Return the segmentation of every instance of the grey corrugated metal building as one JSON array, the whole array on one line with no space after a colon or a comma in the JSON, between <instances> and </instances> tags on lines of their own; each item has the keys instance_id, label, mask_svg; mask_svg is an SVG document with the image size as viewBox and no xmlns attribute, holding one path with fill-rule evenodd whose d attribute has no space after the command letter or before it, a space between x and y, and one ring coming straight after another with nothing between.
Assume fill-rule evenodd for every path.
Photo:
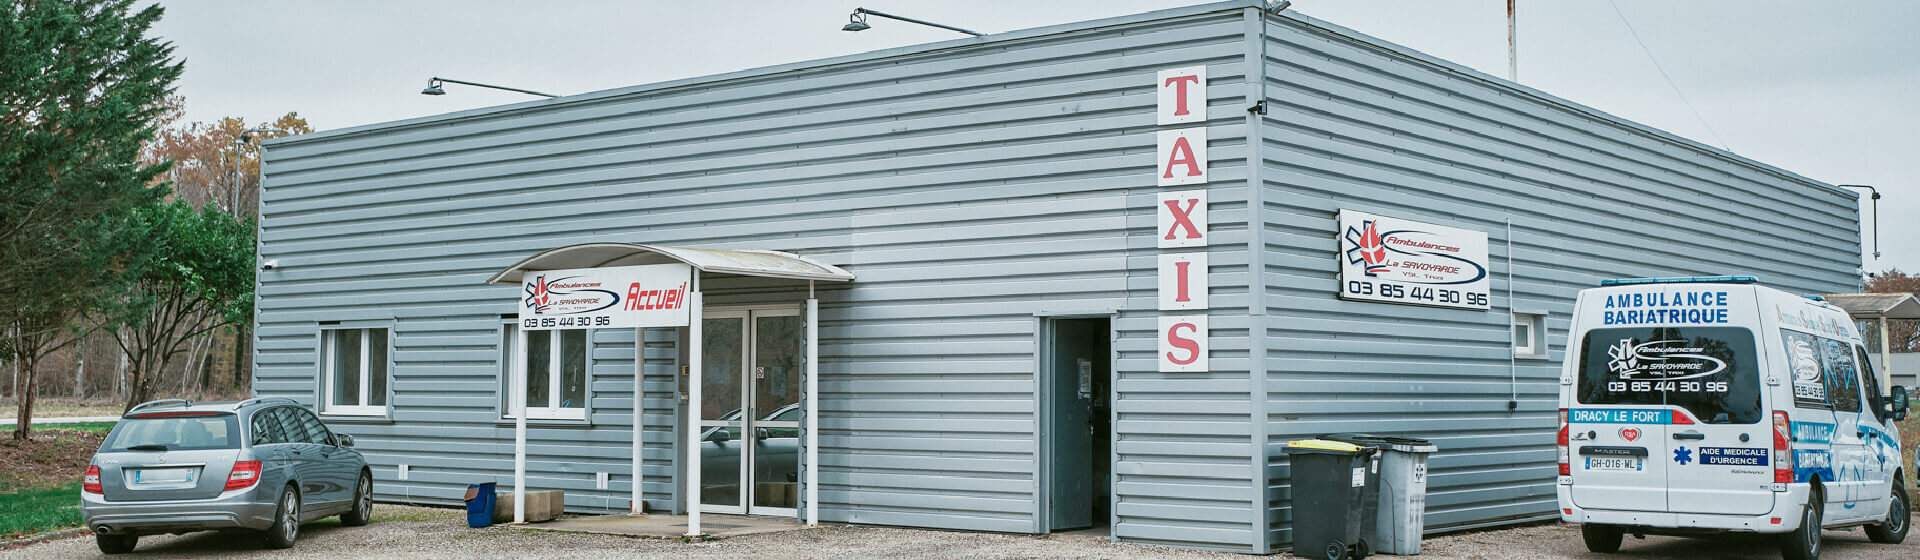
<instances>
[{"instance_id":1,"label":"grey corrugated metal building","mask_svg":"<svg viewBox=\"0 0 1920 560\"><path fill-rule=\"evenodd\" d=\"M1428 528L1458 528L1552 517L1556 378L1573 294L1605 277L1746 274L1803 294L1852 290L1860 262L1854 194L1298 14L1239 0L311 134L268 143L260 257L277 263L259 276L255 394L309 401L369 454L382 500L457 504L466 483L510 479L514 431L502 408L517 290L483 283L491 274L541 250L596 241L789 252L849 270L856 282L818 286L820 317L800 316L805 282L715 277L706 289L706 341L740 353L740 363L702 368L707 397L750 394L734 419L702 415L733 440L705 444L739 460L733 487L701 485L706 510L795 515L792 431L794 326L818 319L820 356L819 510L824 521L1034 533L1109 521L1118 540L1248 552L1282 551L1290 541L1285 441L1334 430L1427 436L1444 450L1432 459ZM625 511L628 504L636 364L643 359L644 491L651 509L684 509L680 330L601 329L546 339L544 408L530 431L529 485L567 490L570 511ZM1414 306L1342 299L1342 209L1485 233L1486 310ZM1198 277L1203 305L1167 307L1164 195L1204 191ZM1163 71L1201 67L1205 111L1167 120ZM1197 129L1202 182L1167 184L1164 133ZM1167 319L1200 317L1202 367L1169 367Z\"/></svg>"}]
</instances>

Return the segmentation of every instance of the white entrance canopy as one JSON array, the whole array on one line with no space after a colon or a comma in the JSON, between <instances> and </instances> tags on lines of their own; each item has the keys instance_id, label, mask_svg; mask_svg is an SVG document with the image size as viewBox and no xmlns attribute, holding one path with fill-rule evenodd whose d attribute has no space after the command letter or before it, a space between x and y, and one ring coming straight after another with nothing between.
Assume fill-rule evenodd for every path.
<instances>
[{"instance_id":1,"label":"white entrance canopy","mask_svg":"<svg viewBox=\"0 0 1920 560\"><path fill-rule=\"evenodd\" d=\"M625 243L587 243L551 249L531 256L495 274L486 281L491 284L519 284L524 272L529 271L627 266L676 262L688 264L703 272L786 279L849 282L854 280L854 275L840 268L790 253L764 250L733 250L699 249Z\"/></svg>"},{"instance_id":2,"label":"white entrance canopy","mask_svg":"<svg viewBox=\"0 0 1920 560\"><path fill-rule=\"evenodd\" d=\"M1855 321L1878 321L1881 346L1881 367L1879 383L1882 388L1891 386L1892 368L1888 325L1887 320L1920 320L1920 299L1909 293L1847 293L1843 294L1824 294L1823 299L1845 310Z\"/></svg>"},{"instance_id":3,"label":"white entrance canopy","mask_svg":"<svg viewBox=\"0 0 1920 560\"><path fill-rule=\"evenodd\" d=\"M522 260L488 278L487 284L522 285L525 273L553 270L569 270L683 263L695 269L688 298L692 324L687 330L689 372L686 441L688 466L684 482L689 536L700 536L701 455L700 451L703 359L701 319L704 305L699 272L807 281L810 290L806 302L806 361L804 434L806 519L809 524L818 524L818 321L818 301L812 293L812 281L851 282L855 275L840 268L790 253L766 250L730 250L685 248L626 243L585 243L547 250ZM526 443L526 383L516 381L512 403L515 411L515 523L524 522ZM642 477L643 373L637 359L634 388L631 501L636 510L643 507ZM514 368L516 378L523 376L526 328L519 328ZM644 346L643 334L636 332L637 346Z\"/></svg>"}]
</instances>

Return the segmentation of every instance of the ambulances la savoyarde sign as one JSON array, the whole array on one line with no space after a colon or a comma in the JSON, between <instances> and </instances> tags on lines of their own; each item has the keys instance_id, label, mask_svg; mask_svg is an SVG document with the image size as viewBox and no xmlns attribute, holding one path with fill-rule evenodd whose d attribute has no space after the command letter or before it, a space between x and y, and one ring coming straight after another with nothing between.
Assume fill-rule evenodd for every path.
<instances>
[{"instance_id":1,"label":"ambulances la savoyarde sign","mask_svg":"<svg viewBox=\"0 0 1920 560\"><path fill-rule=\"evenodd\" d=\"M1382 216L1344 209L1339 212L1339 260L1341 268L1339 295L1342 299L1479 310L1488 310L1490 285L1486 233Z\"/></svg>"},{"instance_id":2,"label":"ambulances la savoyarde sign","mask_svg":"<svg viewBox=\"0 0 1920 560\"><path fill-rule=\"evenodd\" d=\"M522 328L528 330L591 328L623 328L685 326L689 324L690 308L689 292L692 270L688 264L668 264L564 270L528 271L523 275L518 317Z\"/></svg>"},{"instance_id":3,"label":"ambulances la savoyarde sign","mask_svg":"<svg viewBox=\"0 0 1920 560\"><path fill-rule=\"evenodd\" d=\"M1159 192L1156 197L1156 248L1185 250L1158 254L1157 276L1158 342L1158 372L1208 372L1208 247L1207 190L1190 187L1186 190ZM1157 76L1157 125L1200 124L1192 127L1156 131L1156 186L1200 186L1208 183L1207 130L1204 125L1207 107L1205 65L1162 70Z\"/></svg>"}]
</instances>

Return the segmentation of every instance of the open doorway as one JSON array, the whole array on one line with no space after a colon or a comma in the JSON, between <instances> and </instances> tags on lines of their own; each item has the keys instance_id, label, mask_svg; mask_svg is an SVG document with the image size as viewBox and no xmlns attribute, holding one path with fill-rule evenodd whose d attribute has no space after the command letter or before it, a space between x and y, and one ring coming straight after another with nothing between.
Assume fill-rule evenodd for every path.
<instances>
[{"instance_id":1,"label":"open doorway","mask_svg":"<svg viewBox=\"0 0 1920 560\"><path fill-rule=\"evenodd\" d=\"M1041 369L1042 430L1046 525L1047 532L1089 529L1104 532L1110 523L1111 455L1111 349L1110 318L1054 318L1043 321Z\"/></svg>"}]
</instances>

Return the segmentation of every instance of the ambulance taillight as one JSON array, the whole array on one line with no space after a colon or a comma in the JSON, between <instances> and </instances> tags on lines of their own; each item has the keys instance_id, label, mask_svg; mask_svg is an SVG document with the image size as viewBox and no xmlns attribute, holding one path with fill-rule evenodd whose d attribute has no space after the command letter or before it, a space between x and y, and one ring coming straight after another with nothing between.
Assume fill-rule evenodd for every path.
<instances>
[{"instance_id":1,"label":"ambulance taillight","mask_svg":"<svg viewBox=\"0 0 1920 560\"><path fill-rule=\"evenodd\" d=\"M1773 463L1774 483L1781 484L1794 482L1790 442L1790 422L1788 414L1784 411L1773 411L1773 432L1772 459Z\"/></svg>"}]
</instances>

